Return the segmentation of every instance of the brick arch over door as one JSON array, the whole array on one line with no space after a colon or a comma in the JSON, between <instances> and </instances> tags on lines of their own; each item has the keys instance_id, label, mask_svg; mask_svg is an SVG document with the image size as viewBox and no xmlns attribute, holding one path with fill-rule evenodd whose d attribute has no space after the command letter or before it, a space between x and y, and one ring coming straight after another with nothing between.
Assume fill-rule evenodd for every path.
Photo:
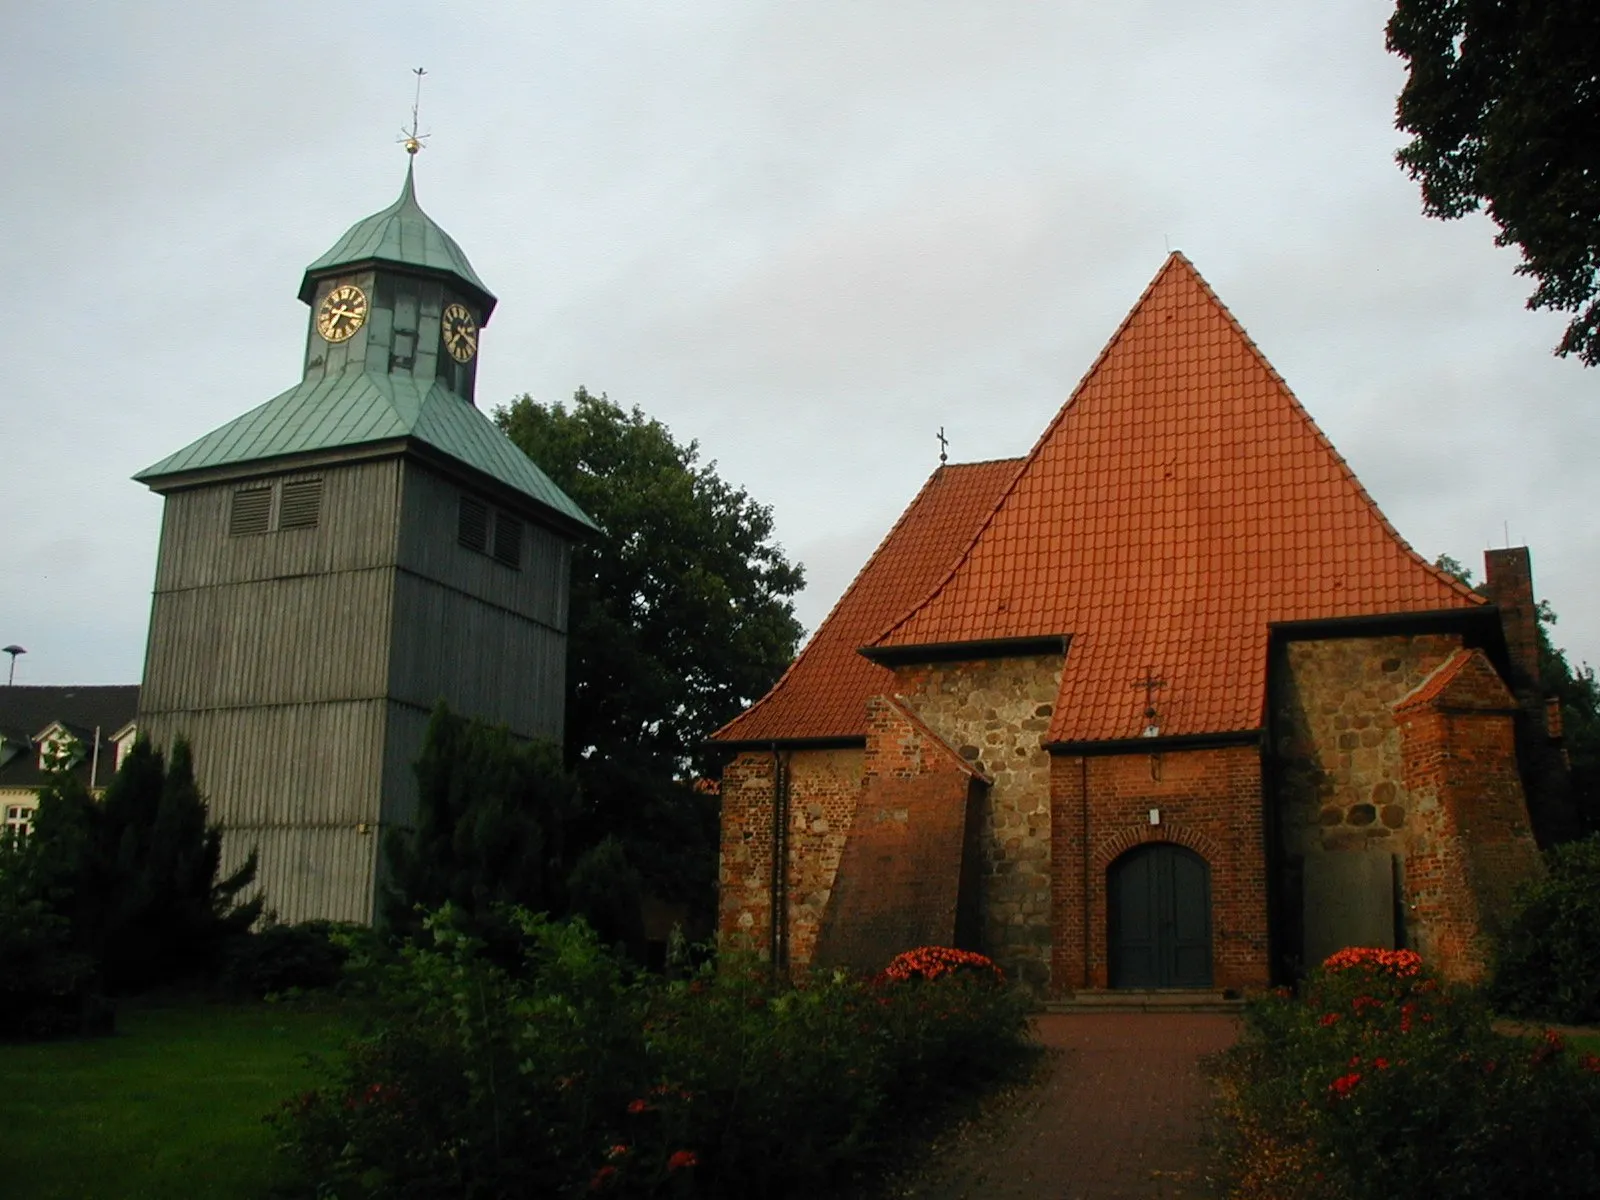
<instances>
[{"instance_id":1,"label":"brick arch over door","mask_svg":"<svg viewBox=\"0 0 1600 1200\"><path fill-rule=\"evenodd\" d=\"M1193 851L1203 859L1210 868L1221 858L1221 848L1206 833L1178 824L1168 824L1157 826L1145 824L1125 827L1102 839L1096 846L1091 858L1093 869L1102 878L1112 862L1131 849L1142 844L1165 842L1177 844Z\"/></svg>"}]
</instances>

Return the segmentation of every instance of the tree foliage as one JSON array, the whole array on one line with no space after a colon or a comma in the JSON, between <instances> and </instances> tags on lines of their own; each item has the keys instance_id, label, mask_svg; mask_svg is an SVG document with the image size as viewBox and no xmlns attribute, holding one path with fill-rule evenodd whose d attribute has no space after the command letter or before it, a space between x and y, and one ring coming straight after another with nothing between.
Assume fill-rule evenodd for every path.
<instances>
[{"instance_id":1,"label":"tree foliage","mask_svg":"<svg viewBox=\"0 0 1600 1200\"><path fill-rule=\"evenodd\" d=\"M697 757L702 740L766 690L791 660L802 631L791 604L804 578L773 541L771 510L717 476L715 463L700 464L697 442L680 445L662 423L579 388L571 406L537 403L526 395L496 415L503 431L599 524L603 532L576 547L573 566L566 736L569 760L627 745L684 764Z\"/></svg>"},{"instance_id":2,"label":"tree foliage","mask_svg":"<svg viewBox=\"0 0 1600 1200\"><path fill-rule=\"evenodd\" d=\"M480 917L497 904L518 904L537 911L561 911L564 902L563 831L575 804L575 783L563 766L559 748L548 742L528 742L514 738L507 729L453 714L441 703L430 720L415 771L420 793L415 829L392 829L384 841L389 870L384 892L384 914L391 927L406 934L421 931L417 907L436 908L448 903L469 917Z\"/></svg>"},{"instance_id":3,"label":"tree foliage","mask_svg":"<svg viewBox=\"0 0 1600 1200\"><path fill-rule=\"evenodd\" d=\"M1600 364L1600 65L1600 8L1590 0L1399 0L1387 28L1387 47L1408 61L1409 78L1398 100L1397 127L1414 136L1396 158L1421 187L1426 215L1442 219L1457 219L1484 206L1499 228L1496 244L1519 246L1523 256L1517 272L1539 280L1527 306L1576 313L1555 353L1578 356L1588 366Z\"/></svg>"},{"instance_id":4,"label":"tree foliage","mask_svg":"<svg viewBox=\"0 0 1600 1200\"><path fill-rule=\"evenodd\" d=\"M679 444L662 423L579 388L571 405L537 403L526 395L496 414L502 430L597 522L602 532L576 547L573 560L566 713L566 755L581 780L583 801L570 829L573 845L592 849L613 835L659 897L707 905L713 893L717 829L715 801L692 790L692 780L713 768L703 740L770 687L794 656L802 630L792 610L804 576L774 541L771 511L717 475L715 463L700 463L698 443ZM615 854L608 849L603 861L615 868Z\"/></svg>"},{"instance_id":5,"label":"tree foliage","mask_svg":"<svg viewBox=\"0 0 1600 1200\"><path fill-rule=\"evenodd\" d=\"M96 800L76 778L61 771L41 793L31 835L9 846L0 864L0 907L17 923L0 949L0 974L15 966L5 945L25 953L27 968L42 979L70 965L76 991L92 977L108 992L129 992L213 970L224 945L253 925L263 909L261 897L243 898L257 871L254 853L231 875L219 879L223 833L207 821L207 806L196 785L189 746L179 739L168 762L142 738L130 751L103 796Z\"/></svg>"}]
</instances>

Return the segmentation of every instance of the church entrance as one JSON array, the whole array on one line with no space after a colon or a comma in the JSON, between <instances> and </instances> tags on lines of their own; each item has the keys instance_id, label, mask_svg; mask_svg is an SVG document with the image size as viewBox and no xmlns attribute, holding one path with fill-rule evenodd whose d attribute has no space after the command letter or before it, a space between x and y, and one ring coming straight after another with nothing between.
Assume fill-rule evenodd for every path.
<instances>
[{"instance_id":1,"label":"church entrance","mask_svg":"<svg viewBox=\"0 0 1600 1200\"><path fill-rule=\"evenodd\" d=\"M1118 858L1108 869L1109 981L1112 988L1208 988L1212 982L1209 869L1202 857L1177 844L1157 843L1140 846Z\"/></svg>"}]
</instances>

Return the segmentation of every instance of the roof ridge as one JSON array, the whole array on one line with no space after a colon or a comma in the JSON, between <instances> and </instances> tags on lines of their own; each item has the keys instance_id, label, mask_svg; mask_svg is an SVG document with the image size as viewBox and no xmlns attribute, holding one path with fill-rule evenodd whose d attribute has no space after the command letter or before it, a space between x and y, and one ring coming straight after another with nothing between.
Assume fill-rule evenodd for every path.
<instances>
[{"instance_id":1,"label":"roof ridge","mask_svg":"<svg viewBox=\"0 0 1600 1200\"><path fill-rule=\"evenodd\" d=\"M949 464L941 464L927 478L917 493L901 511L899 516L855 574L851 581L780 677L760 698L737 714L711 734L708 740L719 739L774 698L786 686L806 655L810 653L823 633L863 581L870 569L917 507L920 500L926 495Z\"/></svg>"},{"instance_id":2,"label":"roof ridge","mask_svg":"<svg viewBox=\"0 0 1600 1200\"><path fill-rule=\"evenodd\" d=\"M1040 454L1073 412L1085 390L1126 335L1132 323L1172 271L1183 268L1287 400L1290 410L1310 433L1319 447L1330 455L1343 481L1351 487L1388 537L1423 571L1446 583L1458 595L1480 605L1487 602L1482 596L1424 559L1396 529L1284 379L1230 309L1186 255L1176 249L1169 254L1036 441L1017 472L948 571L928 593L875 637L870 645L880 645L935 601L957 576Z\"/></svg>"},{"instance_id":3,"label":"roof ridge","mask_svg":"<svg viewBox=\"0 0 1600 1200\"><path fill-rule=\"evenodd\" d=\"M1135 316L1170 269L1179 261L1193 268L1181 251L1171 251L1089 367L1081 376L1068 397L1025 455L1017 472L946 574L923 599L909 609L874 638L870 645L878 645L934 600L949 583L986 532L1023 475L1064 420L1090 380L1123 336Z\"/></svg>"},{"instance_id":4,"label":"roof ridge","mask_svg":"<svg viewBox=\"0 0 1600 1200\"><path fill-rule=\"evenodd\" d=\"M1197 268L1178 252L1173 252L1191 271L1195 280L1228 322L1271 378L1281 387L1295 413L1303 420L1319 443L1333 458L1344 479L1352 485L1386 532L1417 564L1447 583L1459 594L1481 604L1487 601L1458 579L1427 561L1391 523L1340 452L1321 429L1315 419L1300 401L1294 390L1277 370L1229 307L1215 292Z\"/></svg>"}]
</instances>

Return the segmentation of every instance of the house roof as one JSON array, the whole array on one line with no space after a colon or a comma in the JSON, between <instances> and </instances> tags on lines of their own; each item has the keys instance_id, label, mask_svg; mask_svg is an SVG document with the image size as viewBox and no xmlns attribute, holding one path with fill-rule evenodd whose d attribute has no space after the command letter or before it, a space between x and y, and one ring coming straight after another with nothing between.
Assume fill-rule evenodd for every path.
<instances>
[{"instance_id":1,"label":"house roof","mask_svg":"<svg viewBox=\"0 0 1600 1200\"><path fill-rule=\"evenodd\" d=\"M1013 477L960 557L922 597L870 641L878 649L1060 635L1072 638L1049 736L1052 742L1136 738L1145 726L1146 692L1136 684L1152 669L1166 684L1154 695L1163 736L1259 729L1264 709L1268 628L1272 622L1470 609L1485 600L1419 557L1397 533L1250 338L1183 255L1173 253Z\"/></svg>"},{"instance_id":2,"label":"house roof","mask_svg":"<svg viewBox=\"0 0 1600 1200\"><path fill-rule=\"evenodd\" d=\"M931 476L861 570L786 673L764 697L713 735L716 741L735 742L863 737L866 729L866 699L893 690L893 672L862 657L857 649L934 586L957 558L1022 462L1017 458L989 462L940 466Z\"/></svg>"},{"instance_id":3,"label":"house roof","mask_svg":"<svg viewBox=\"0 0 1600 1200\"><path fill-rule=\"evenodd\" d=\"M414 439L535 500L579 526L595 528L583 511L480 411L437 381L427 385L408 376L354 370L332 375L311 377L135 475L136 479L151 485L164 477L232 465L400 439Z\"/></svg>"},{"instance_id":4,"label":"house roof","mask_svg":"<svg viewBox=\"0 0 1600 1200\"><path fill-rule=\"evenodd\" d=\"M413 162L409 164L401 194L392 205L357 222L325 253L306 268L299 299L309 303L314 293L316 278L338 270L373 262L381 262L415 268L431 274L454 276L481 297L485 308L480 320L485 325L496 300L476 274L459 245L422 210L415 197Z\"/></svg>"},{"instance_id":5,"label":"house roof","mask_svg":"<svg viewBox=\"0 0 1600 1200\"><path fill-rule=\"evenodd\" d=\"M57 723L82 736L86 744L91 742L96 728L100 729L101 743L100 781L108 780L115 753L108 761L112 736L133 721L138 709L139 685L52 686L0 686L0 730L8 741L15 737L31 740ZM45 784L45 774L39 770L37 748L31 748L0 766L0 790L18 788L35 789ZM88 758L78 771L87 783L91 767ZM93 745L87 745L92 759Z\"/></svg>"}]
</instances>

